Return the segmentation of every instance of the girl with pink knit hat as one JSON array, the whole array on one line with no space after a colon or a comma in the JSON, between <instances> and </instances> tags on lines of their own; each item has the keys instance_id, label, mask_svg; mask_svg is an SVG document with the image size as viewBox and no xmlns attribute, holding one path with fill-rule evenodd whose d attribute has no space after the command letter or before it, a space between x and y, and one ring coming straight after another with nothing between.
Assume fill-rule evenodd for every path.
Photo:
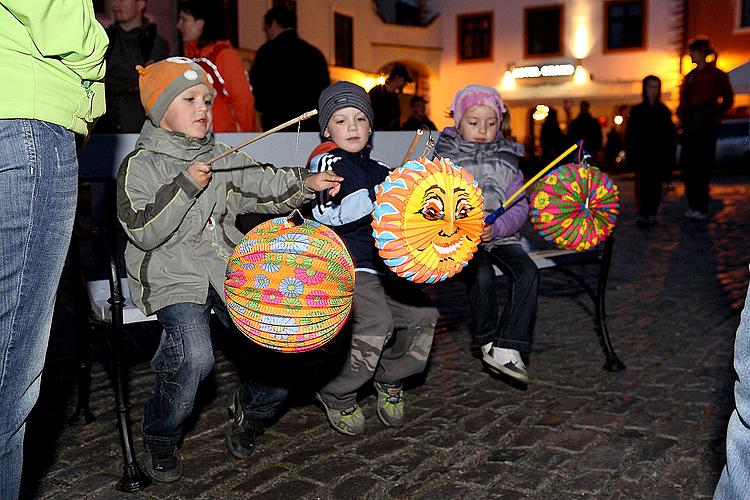
<instances>
[{"instance_id":1,"label":"girl with pink knit hat","mask_svg":"<svg viewBox=\"0 0 750 500\"><path fill-rule=\"evenodd\" d=\"M507 377L526 385L529 379L522 355L530 352L535 321L538 286L538 270L522 246L519 232L528 217L529 208L527 198L521 197L509 207L493 224L485 226L479 249L468 266L461 274L466 283L473 319L472 333L476 342L481 346L483 363L492 373ZM519 160L524 154L524 146L505 138L509 128L509 112L496 88L473 84L460 89L456 94L450 108L456 126L444 129L436 146L437 154L468 170L478 182L484 196L485 213L490 214L523 185L523 175L519 167ZM506 303L501 312L493 264L500 268L510 284Z\"/></svg>"}]
</instances>

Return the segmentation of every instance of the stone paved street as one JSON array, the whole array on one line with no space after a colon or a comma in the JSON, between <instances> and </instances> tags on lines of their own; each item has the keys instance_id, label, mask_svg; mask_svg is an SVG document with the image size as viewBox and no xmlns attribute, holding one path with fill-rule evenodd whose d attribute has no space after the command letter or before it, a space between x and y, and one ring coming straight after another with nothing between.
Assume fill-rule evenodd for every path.
<instances>
[{"instance_id":1,"label":"stone paved street","mask_svg":"<svg viewBox=\"0 0 750 500\"><path fill-rule=\"evenodd\" d=\"M284 366L301 383L289 409L260 440L253 458L243 462L230 457L222 442L228 419L224 401L237 380L234 365L219 353L215 373L202 391L198 411L182 447L185 475L178 483L152 485L130 496L113 490L121 474L121 456L112 410L112 392L101 360L106 360L103 328L97 329L89 352L94 361L92 408L98 419L88 426L74 427L65 423L75 407L72 293L69 275L62 282L40 402L28 426L25 494L38 498L398 498L677 499L710 497L723 465L725 425L732 408L732 358L733 340L748 281L748 235L750 231L750 177L725 177L714 180L710 223L687 223L680 218L685 206L681 184L664 202L660 226L646 231L635 228L632 178L621 178L622 206L607 296L608 322L614 346L628 370L612 374L601 369L604 359L593 328L591 302L575 283L553 272L542 273L536 338L530 365L531 383L525 392L495 379L482 370L477 347L471 345L466 301L459 284L438 284L429 289L442 313L426 377L411 381L406 396L407 425L397 430L386 428L376 419L373 392L362 394L368 429L361 438L340 436L328 426L319 407L313 403L311 388L321 357L308 359L305 367ZM148 360L160 332L151 325L129 327L132 418L138 458L142 461L140 418L152 382Z\"/></svg>"}]
</instances>

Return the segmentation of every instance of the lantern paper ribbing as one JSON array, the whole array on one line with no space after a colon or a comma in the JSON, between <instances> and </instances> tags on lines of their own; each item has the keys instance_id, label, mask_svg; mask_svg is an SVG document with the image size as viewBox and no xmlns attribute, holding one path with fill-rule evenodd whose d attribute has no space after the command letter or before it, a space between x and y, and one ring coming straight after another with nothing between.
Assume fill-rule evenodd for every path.
<instances>
[{"instance_id":1,"label":"lantern paper ribbing","mask_svg":"<svg viewBox=\"0 0 750 500\"><path fill-rule=\"evenodd\" d=\"M355 278L353 262L341 239L329 228L317 222L305 219L297 214L298 220L293 217L276 218L259 225L249 231L235 249L228 263L225 284L225 293L228 311L238 329L256 343L266 347L284 352L305 352L321 346L333 338L342 328L351 310Z\"/></svg>"},{"instance_id":2,"label":"lantern paper ribbing","mask_svg":"<svg viewBox=\"0 0 750 500\"><path fill-rule=\"evenodd\" d=\"M597 168L579 164L568 164L559 167L534 185L530 200L531 210L530 219L541 236L554 243L560 248L578 251L586 250L595 246L606 238L614 228L619 212L619 189L609 177Z\"/></svg>"},{"instance_id":3,"label":"lantern paper ribbing","mask_svg":"<svg viewBox=\"0 0 750 500\"><path fill-rule=\"evenodd\" d=\"M468 171L455 165L448 159L438 159L434 161L421 157L415 161L410 161L389 174L385 181L376 187L376 199L372 227L376 245L383 260L396 274L411 281L431 283L443 280L459 272L472 257L480 241L483 225L483 197L477 183Z\"/></svg>"}]
</instances>

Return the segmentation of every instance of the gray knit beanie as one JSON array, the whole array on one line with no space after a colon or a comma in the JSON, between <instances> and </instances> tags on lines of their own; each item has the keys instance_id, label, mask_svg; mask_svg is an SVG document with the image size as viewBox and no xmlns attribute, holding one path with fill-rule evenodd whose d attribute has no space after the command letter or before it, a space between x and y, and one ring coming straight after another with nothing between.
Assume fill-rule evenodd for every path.
<instances>
[{"instance_id":1,"label":"gray knit beanie","mask_svg":"<svg viewBox=\"0 0 750 500\"><path fill-rule=\"evenodd\" d=\"M318 102L320 128L322 133L324 132L332 115L339 110L348 107L353 107L360 110L367 116L371 127L374 121L374 114L369 97L365 90L361 87L353 83L346 81L339 81L329 86L322 91Z\"/></svg>"}]
</instances>

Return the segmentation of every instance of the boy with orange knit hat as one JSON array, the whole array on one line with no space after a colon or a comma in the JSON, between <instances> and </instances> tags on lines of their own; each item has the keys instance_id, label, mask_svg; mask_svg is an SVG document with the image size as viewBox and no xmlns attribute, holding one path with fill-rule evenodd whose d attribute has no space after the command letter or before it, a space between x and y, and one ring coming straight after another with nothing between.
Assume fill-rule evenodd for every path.
<instances>
[{"instance_id":1,"label":"boy with orange knit hat","mask_svg":"<svg viewBox=\"0 0 750 500\"><path fill-rule=\"evenodd\" d=\"M183 58L171 58L138 69L141 100L149 120L145 122L133 152L125 159L119 171L117 193L118 217L129 239L125 254L131 298L145 315L155 314L164 329L159 346L151 362L156 378L155 389L145 408L143 426L146 473L157 481L168 482L178 480L182 472L182 462L177 447L182 438L182 425L192 411L198 384L211 372L214 362L209 321L211 309L227 328L232 328L224 303L223 285L227 260L243 235L233 225L238 213L281 213L289 211L312 199L314 192L326 189L337 192L341 178L330 172L311 174L305 169L275 168L257 163L246 153L234 153L210 165L205 162L230 148L215 141L211 130L214 92L209 76L196 62ZM228 450L237 458L247 458L253 451L256 438L275 415L286 397L288 390L244 376L240 387L233 391L229 407L234 416L225 440Z\"/></svg>"}]
</instances>

